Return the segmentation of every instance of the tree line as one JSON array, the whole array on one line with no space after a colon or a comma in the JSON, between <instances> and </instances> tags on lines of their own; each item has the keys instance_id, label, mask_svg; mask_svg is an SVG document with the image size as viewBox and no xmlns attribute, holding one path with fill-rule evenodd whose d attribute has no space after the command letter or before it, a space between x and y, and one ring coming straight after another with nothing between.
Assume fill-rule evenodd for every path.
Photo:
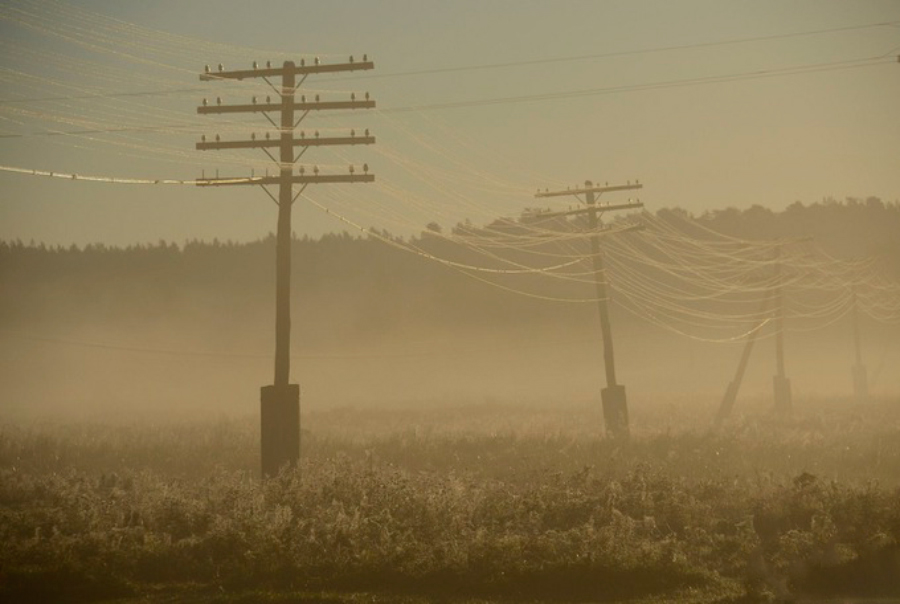
<instances>
[{"instance_id":1,"label":"tree line","mask_svg":"<svg viewBox=\"0 0 900 604\"><path fill-rule=\"evenodd\" d=\"M9 326L43 320L71 321L150 322L175 317L201 322L213 316L239 317L251 310L268 310L273 303L275 238L272 234L250 243L188 241L180 245L164 241L121 248L98 244L65 247L18 241L0 241L0 325ZM379 229L378 237L337 233L316 238L295 237L292 253L294 305L307 321L335 314L341 317L338 328L354 333L388 331L401 324L457 325L461 322L475 327L515 321L579 321L595 311L592 305L579 305L561 314L558 304L516 295L431 260L385 244L381 238L414 246L425 254L474 263L485 260L451 242L442 226L432 222L419 234L404 238ZM747 240L811 237L829 254L844 259L881 255L895 278L900 279L900 203L871 198L827 199L808 205L797 202L778 212L756 205L746 209L727 208L694 215L675 207L656 211L661 219L675 215L692 218L710 229ZM476 227L465 221L446 229L453 233L478 233L497 224ZM524 216L500 221L514 226L526 220ZM559 287L554 282L538 287Z\"/></svg>"}]
</instances>

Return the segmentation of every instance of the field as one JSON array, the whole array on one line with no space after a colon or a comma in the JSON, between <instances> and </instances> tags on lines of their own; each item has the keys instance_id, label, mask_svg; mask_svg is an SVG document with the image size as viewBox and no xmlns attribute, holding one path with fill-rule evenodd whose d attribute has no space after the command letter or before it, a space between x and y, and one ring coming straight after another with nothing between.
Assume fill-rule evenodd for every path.
<instances>
[{"instance_id":1,"label":"field","mask_svg":"<svg viewBox=\"0 0 900 604\"><path fill-rule=\"evenodd\" d=\"M675 401L638 411L630 442L605 439L598 404L531 406L491 403L411 409L332 409L304 414L301 466L267 482L258 480L257 418L211 420L205 423L4 425L0 434L0 598L4 601L409 602L538 601L741 602L900 597L900 403L889 399L858 407L845 400L801 400L792 419L778 422L759 404L718 432L707 430L709 414L689 413Z\"/></svg>"}]
</instances>

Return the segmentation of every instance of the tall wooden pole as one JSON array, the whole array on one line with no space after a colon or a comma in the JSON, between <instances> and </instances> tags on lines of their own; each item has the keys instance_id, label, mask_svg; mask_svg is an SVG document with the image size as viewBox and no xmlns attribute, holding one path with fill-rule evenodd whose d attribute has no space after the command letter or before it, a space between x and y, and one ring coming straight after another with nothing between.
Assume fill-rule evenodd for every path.
<instances>
[{"instance_id":1,"label":"tall wooden pole","mask_svg":"<svg viewBox=\"0 0 900 604\"><path fill-rule=\"evenodd\" d=\"M598 215L604 211L640 208L644 206L639 202L631 202L614 205L597 205L597 196L605 192L632 190L643 188L637 181L623 185L614 185L594 186L593 182L588 180L583 188L554 191L538 191L536 197L541 198L548 197L585 195L586 208L559 212L540 212L537 216L543 218L581 214L586 214L591 234L590 240L594 278L601 327L606 385L601 391L602 406L607 433L615 437L627 437L629 433L629 421L625 387L617 382L615 370L614 352L608 304L609 296L608 283L603 256L600 244Z\"/></svg>"},{"instance_id":2,"label":"tall wooden pole","mask_svg":"<svg viewBox=\"0 0 900 604\"><path fill-rule=\"evenodd\" d=\"M287 61L284 65L284 73L282 77L280 153L280 173L276 246L276 309L275 332L275 363L274 384L277 389L284 389L289 382L290 366L290 334L291 330L290 309L291 253L292 230L291 225L291 210L293 194L293 174L294 152L293 144L295 75L293 70L295 66L293 62Z\"/></svg>"},{"instance_id":3,"label":"tall wooden pole","mask_svg":"<svg viewBox=\"0 0 900 604\"><path fill-rule=\"evenodd\" d=\"M257 103L255 96L250 104L222 105L219 98L213 106L205 101L198 109L199 114L262 113L275 125L269 113L280 112L279 136L273 140L252 138L248 140L224 141L217 135L214 141L207 141L205 135L195 147L199 150L240 149L262 149L274 160L268 149L279 147L279 173L273 177L232 177L197 180L197 186L260 186L278 206L276 245L275 359L273 384L261 387L261 461L263 476L274 476L285 467L297 464L300 449L299 384L290 384L290 355L291 321L290 311L292 234L291 211L294 198L293 184L297 183L305 187L310 184L372 182L375 176L368 173L368 166L364 163L363 174L355 174L352 165L348 174L320 174L316 167L310 176L301 167L299 175L294 174L294 147L301 146L306 150L311 146L374 144L375 140L366 129L364 136L356 136L352 130L349 137L294 137L293 132L301 120L311 111L374 108L375 103L366 92L364 100L357 100L353 94L349 100L320 101L318 94L313 102L302 98L300 103L295 102L298 75L302 75L301 84L308 75L373 69L373 64L364 54L362 62L355 62L351 56L348 63L322 64L317 58L310 66L301 60L299 68L294 62L285 61L282 67L272 67L269 63L263 68L254 63L252 69L227 71L220 65L218 71L212 71L207 67L200 81L260 79L276 78L282 79L278 102ZM280 187L277 198L268 191L267 184ZM302 112L300 120L295 120L296 112Z\"/></svg>"},{"instance_id":4,"label":"tall wooden pole","mask_svg":"<svg viewBox=\"0 0 900 604\"><path fill-rule=\"evenodd\" d=\"M587 213L589 227L593 233L590 240L592 253L594 276L602 336L605 372L607 387L613 387L617 386L615 371L614 352L608 306L607 278L603 258L600 247L599 235L596 234L598 223L595 193L591 190L594 184L590 181L585 181L586 203L593 210Z\"/></svg>"}]
</instances>

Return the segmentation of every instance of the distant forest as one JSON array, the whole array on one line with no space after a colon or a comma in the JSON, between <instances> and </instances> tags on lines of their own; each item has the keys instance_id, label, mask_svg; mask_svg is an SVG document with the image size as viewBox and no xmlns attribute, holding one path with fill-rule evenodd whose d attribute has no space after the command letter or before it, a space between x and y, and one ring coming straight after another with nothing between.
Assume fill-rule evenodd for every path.
<instances>
[{"instance_id":1,"label":"distant forest","mask_svg":"<svg viewBox=\"0 0 900 604\"><path fill-rule=\"evenodd\" d=\"M272 311L274 292L274 235L249 243L187 241L183 245L162 241L157 244L112 248L99 243L81 247L55 247L33 242L0 242L0 326L9 329L21 324L94 322L124 326L150 325L172 319L219 328L248 316ZM346 233L296 238L293 249L294 323L301 332L312 324L328 322L330 335L375 335L404 326L451 328L468 325L474 328L520 321L575 321L594 310L590 304L564 306L520 296L487 285L455 270L390 246L371 236L354 236ZM826 200L806 206L798 202L777 213L758 205L742 210L731 208L706 212L693 218L710 229L748 240L811 237L828 253L843 258L883 255L893 276L900 281L900 203L869 199ZM445 227L432 223L421 234L404 240L435 256L464 258L440 232L479 231L468 223ZM661 218L669 214L691 215L679 209L661 209L655 213ZM379 230L378 234L399 242L404 239Z\"/></svg>"}]
</instances>

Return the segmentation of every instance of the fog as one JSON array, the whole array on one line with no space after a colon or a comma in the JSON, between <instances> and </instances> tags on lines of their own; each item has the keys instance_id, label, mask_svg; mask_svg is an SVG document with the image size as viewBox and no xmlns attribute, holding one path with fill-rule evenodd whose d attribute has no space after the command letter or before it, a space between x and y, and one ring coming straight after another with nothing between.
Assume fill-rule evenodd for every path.
<instances>
[{"instance_id":1,"label":"fog","mask_svg":"<svg viewBox=\"0 0 900 604\"><path fill-rule=\"evenodd\" d=\"M73 285L69 277L40 278L39 290L4 288L3 297L7 310L0 353L0 416L7 421L59 420L150 421L190 420L258 415L259 387L272 382L274 337L274 288L256 291L235 301L225 299L232 291L249 289L238 283L218 291L216 283L190 286L190 296L151 293L137 302L118 272L92 280L94 286ZM301 385L301 409L305 412L345 407L372 408L425 408L494 403L546 406L599 405L599 391L605 386L600 326L595 303L568 305L540 303L521 312L512 294L492 294L471 307L453 310L460 320L448 320L428 304L448 308L444 302L412 297L404 285L357 290L351 294L327 284L313 293L301 286L293 295L292 381ZM635 430L650 416L686 414L711 420L736 369L746 339L725 343L696 340L647 323L614 305L611 316L617 375L626 388ZM786 369L797 401L852 397L853 333L848 316L814 331L785 334ZM860 326L863 360L868 368L871 392L878 397L893 397L900 391L898 328L863 317ZM735 411L771 405L772 376L776 373L774 333L763 331L753 351ZM158 290L171 289L158 277L138 270L127 282L151 281ZM513 319L496 318L496 308L513 308ZM454 277L442 266L429 269L440 279ZM73 302L71 287L83 290L84 298Z\"/></svg>"},{"instance_id":2,"label":"fog","mask_svg":"<svg viewBox=\"0 0 900 604\"><path fill-rule=\"evenodd\" d=\"M886 0L657 0L296 2L3 0L0 14L0 602L231 603L243 602L461 604L483 603L740 604L900 601L900 172L897 168L900 4Z\"/></svg>"}]
</instances>

